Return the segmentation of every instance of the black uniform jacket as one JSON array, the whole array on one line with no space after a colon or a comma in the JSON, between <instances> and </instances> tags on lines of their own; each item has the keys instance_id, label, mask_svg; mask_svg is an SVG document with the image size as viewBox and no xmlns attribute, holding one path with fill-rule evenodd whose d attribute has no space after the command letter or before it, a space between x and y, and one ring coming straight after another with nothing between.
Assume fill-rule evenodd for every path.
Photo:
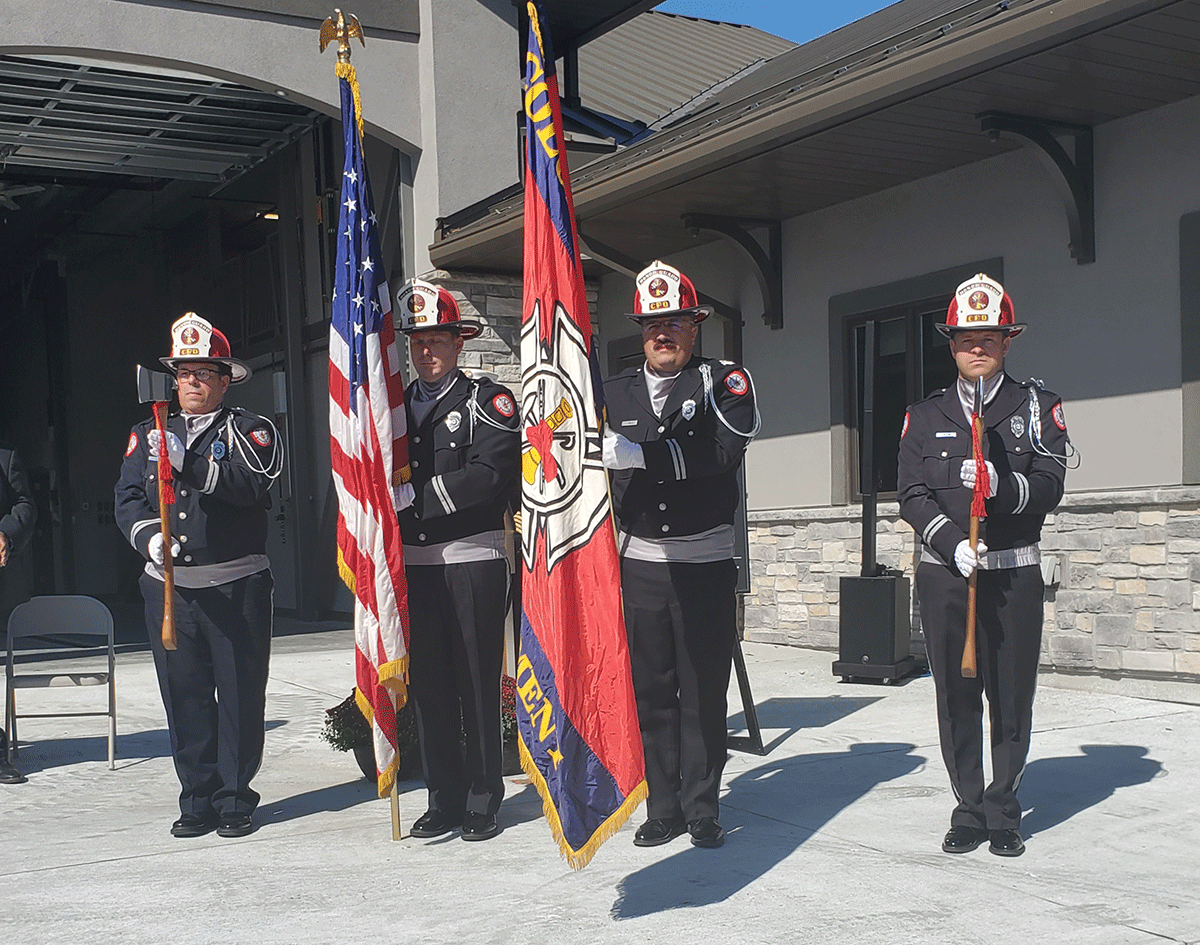
<instances>
[{"instance_id":1,"label":"black uniform jacket","mask_svg":"<svg viewBox=\"0 0 1200 945\"><path fill-rule=\"evenodd\" d=\"M4 533L10 545L9 554L14 554L22 548L32 535L34 522L36 518L36 509L24 471L16 452L9 444L0 441L0 532Z\"/></svg>"},{"instance_id":2,"label":"black uniform jacket","mask_svg":"<svg viewBox=\"0 0 1200 945\"><path fill-rule=\"evenodd\" d=\"M960 472L963 461L972 457L972 434L955 384L909 407L899 447L898 492L901 516L945 562L951 562L958 543L968 537L972 491L962 485ZM984 405L984 457L994 465L999 481L997 494L986 502L985 541L990 551L1026 546L1038 542L1045 515L1055 508L1063 496L1065 471L1058 461L1034 450L1031 434L1030 388L1005 376L992 402ZM1043 447L1060 457L1066 452L1068 439L1059 396L1035 387L1040 411L1040 425Z\"/></svg>"},{"instance_id":3,"label":"black uniform jacket","mask_svg":"<svg viewBox=\"0 0 1200 945\"><path fill-rule=\"evenodd\" d=\"M399 514L403 542L407 545L432 545L504 528L504 515L513 495L520 459L519 413L512 392L488 378L468 378L460 371L447 392L417 426L410 405L416 381L405 390L414 504Z\"/></svg>"},{"instance_id":4,"label":"black uniform jacket","mask_svg":"<svg viewBox=\"0 0 1200 945\"><path fill-rule=\"evenodd\" d=\"M645 469L612 470L612 497L620 529L642 538L667 538L699 534L721 525L731 524L740 495L736 474L755 425L754 393L746 369L731 362L692 357L675 382L659 418L653 413L642 364L608 380L603 387L610 429L643 446ZM721 420L706 393L701 365L711 371L713 399L725 422Z\"/></svg>"},{"instance_id":5,"label":"black uniform jacket","mask_svg":"<svg viewBox=\"0 0 1200 945\"><path fill-rule=\"evenodd\" d=\"M175 470L175 502L171 514L171 534L183 546L175 560L176 568L212 564L266 552L268 493L273 479L257 470L268 469L276 447L276 430L269 420L238 408L222 407L210 426L186 450L182 470ZM159 529L157 461L148 459L147 433L155 427L152 418L136 425L131 432L119 480L115 489L115 518L127 540L149 561L148 542ZM169 415L166 427L186 444L187 436L183 416L177 411ZM243 435L235 437L233 427Z\"/></svg>"}]
</instances>

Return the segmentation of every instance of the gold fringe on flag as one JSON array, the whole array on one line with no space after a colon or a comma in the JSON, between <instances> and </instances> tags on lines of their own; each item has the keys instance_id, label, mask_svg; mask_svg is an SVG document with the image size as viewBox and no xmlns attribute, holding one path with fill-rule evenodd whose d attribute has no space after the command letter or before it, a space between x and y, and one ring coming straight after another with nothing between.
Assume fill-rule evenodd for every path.
<instances>
[{"instance_id":1,"label":"gold fringe on flag","mask_svg":"<svg viewBox=\"0 0 1200 945\"><path fill-rule=\"evenodd\" d=\"M522 768L534 785L542 800L544 814L562 854L572 869L578 871L587 865L603 843L618 832L635 810L648 797L648 788L645 780L638 783L619 808L604 821L584 846L577 850L571 847L565 838L556 808L551 798L547 784L532 758L523 740L518 740L519 756Z\"/></svg>"},{"instance_id":2,"label":"gold fringe on flag","mask_svg":"<svg viewBox=\"0 0 1200 945\"><path fill-rule=\"evenodd\" d=\"M397 712L407 703L407 687L405 681L409 663L409 658L407 653L402 659L390 661L382 665L379 670L379 683L393 694ZM397 737L396 751L392 761L386 770L378 774L378 796L382 798L388 796L397 778L400 759L400 748ZM355 692L355 700L358 707L372 729L375 728L374 709L361 690L356 685Z\"/></svg>"},{"instance_id":3,"label":"gold fringe on flag","mask_svg":"<svg viewBox=\"0 0 1200 945\"><path fill-rule=\"evenodd\" d=\"M347 81L351 88L354 105L354 109L360 144L364 137L360 91L354 67L348 62L338 62L335 67L335 72L338 77Z\"/></svg>"}]
</instances>

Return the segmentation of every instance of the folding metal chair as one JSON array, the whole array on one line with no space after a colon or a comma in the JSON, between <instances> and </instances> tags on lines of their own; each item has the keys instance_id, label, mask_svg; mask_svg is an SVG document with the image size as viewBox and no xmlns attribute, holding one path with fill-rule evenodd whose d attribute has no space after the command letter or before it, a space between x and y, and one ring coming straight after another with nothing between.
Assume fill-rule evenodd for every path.
<instances>
[{"instance_id":1,"label":"folding metal chair","mask_svg":"<svg viewBox=\"0 0 1200 945\"><path fill-rule=\"evenodd\" d=\"M109 716L108 752L109 769L115 768L116 714L114 628L111 613L103 603L88 596L65 595L36 597L14 608L8 622L5 707L5 728L11 753L15 758L18 748L15 690L59 686L108 686L108 705L105 711L21 713L24 718L40 718L74 716ZM82 671L71 666L54 672L16 673L14 663L15 642L22 637L63 636L104 638L107 648L107 671Z\"/></svg>"}]
</instances>

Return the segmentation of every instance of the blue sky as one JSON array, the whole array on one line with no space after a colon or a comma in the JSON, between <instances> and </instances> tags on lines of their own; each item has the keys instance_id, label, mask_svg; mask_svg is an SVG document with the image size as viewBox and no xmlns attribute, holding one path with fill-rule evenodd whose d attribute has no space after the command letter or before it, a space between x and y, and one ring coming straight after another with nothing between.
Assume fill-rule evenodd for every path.
<instances>
[{"instance_id":1,"label":"blue sky","mask_svg":"<svg viewBox=\"0 0 1200 945\"><path fill-rule=\"evenodd\" d=\"M802 43L841 27L888 5L891 0L668 0L655 7L660 11L748 25L776 34L797 43Z\"/></svg>"}]
</instances>

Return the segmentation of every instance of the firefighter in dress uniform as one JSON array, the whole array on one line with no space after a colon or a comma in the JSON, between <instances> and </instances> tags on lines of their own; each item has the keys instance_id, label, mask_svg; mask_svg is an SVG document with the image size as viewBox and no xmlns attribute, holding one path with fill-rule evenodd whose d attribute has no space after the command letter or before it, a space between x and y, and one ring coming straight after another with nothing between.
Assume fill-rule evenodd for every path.
<instances>
[{"instance_id":1,"label":"firefighter in dress uniform","mask_svg":"<svg viewBox=\"0 0 1200 945\"><path fill-rule=\"evenodd\" d=\"M429 808L410 829L413 837L437 837L461 825L462 840L486 840L498 834L496 815L503 797L500 686L510 576L503 519L512 499L519 463L519 420L511 391L487 378L470 378L457 368L464 341L480 333L478 323L463 320L454 297L446 290L414 278L398 293L398 309L417 377L405 393L410 449L412 503L399 514L409 595L410 631L410 690L414 703Z\"/></svg>"},{"instance_id":2,"label":"firefighter in dress uniform","mask_svg":"<svg viewBox=\"0 0 1200 945\"><path fill-rule=\"evenodd\" d=\"M164 444L151 418L132 428L115 493L117 523L128 541L148 561L140 579L148 631L169 729L174 763L181 785L180 818L171 825L175 837L196 837L215 830L225 837L243 836L253 830L252 816L261 796L249 786L261 763L264 745L265 701L271 639L273 579L266 554L268 491L282 469L282 447L272 421L223 402L227 389L251 376L248 366L232 357L226 336L194 313L187 313L172 325L172 356L160 360L175 376L180 409L168 417ZM170 519L171 548L165 549L160 527L157 462L164 448L173 469L176 501ZM162 641L165 552L174 559L174 615L178 646L165 651Z\"/></svg>"},{"instance_id":3,"label":"firefighter in dress uniform","mask_svg":"<svg viewBox=\"0 0 1200 945\"><path fill-rule=\"evenodd\" d=\"M632 319L641 326L645 361L604 383L609 427L603 441L604 465L612 471L612 494L619 535L623 602L648 783L647 819L634 834L636 846L664 844L687 830L696 847L719 847L724 841L717 796L727 753L727 690L736 631L736 566L733 560L734 510L741 497L737 474L747 445L758 429L758 417L750 375L738 364L693 356L699 325L713 310L700 304L691 281L673 267L657 261L638 274Z\"/></svg>"},{"instance_id":4,"label":"firefighter in dress uniform","mask_svg":"<svg viewBox=\"0 0 1200 945\"><path fill-rule=\"evenodd\" d=\"M957 801L942 848L947 853L969 853L987 839L992 854L1018 857L1025 849L1019 830L1022 810L1016 792L1028 753L1043 621L1043 581L1039 543L1044 516L1057 506L1064 492L1065 469L1076 454L1069 442L1060 398L1034 382L1018 383L1004 372L1004 359L1012 341L1026 326L1015 322L1012 301L999 283L981 273L959 285L940 331L948 337L959 375L957 383L909 406L899 446L898 491L901 515L921 538L916 584L931 673L934 677L941 749ZM978 378L983 378L983 446L989 490L976 552L969 549L968 532L977 471L972 448L971 417ZM960 668L964 645L969 575L977 570L977 677L965 679ZM985 786L983 764L982 697L987 696L991 737L992 782Z\"/></svg>"}]
</instances>

